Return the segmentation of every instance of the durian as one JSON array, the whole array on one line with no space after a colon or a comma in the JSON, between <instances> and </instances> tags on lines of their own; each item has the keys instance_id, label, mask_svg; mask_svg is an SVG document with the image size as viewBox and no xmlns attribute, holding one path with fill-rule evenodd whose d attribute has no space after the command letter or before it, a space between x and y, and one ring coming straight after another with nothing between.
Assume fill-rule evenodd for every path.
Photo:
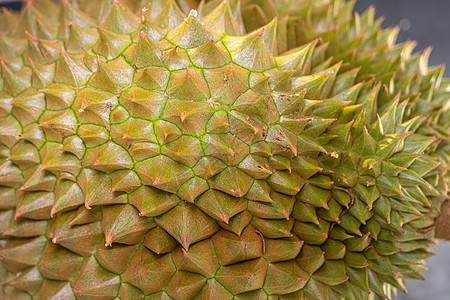
<instances>
[{"instance_id":1,"label":"durian","mask_svg":"<svg viewBox=\"0 0 450 300\"><path fill-rule=\"evenodd\" d=\"M434 240L434 222L448 193L449 169L450 80L443 78L443 66L428 67L429 50L413 54L414 42L396 43L398 28L382 30L372 8L360 15L352 13L354 1L334 0L217 0L196 2L192 0L63 0L27 0L20 13L5 10L0 13L0 232L0 299L369 299L375 295L389 300L398 290L405 291L405 279L419 279Z\"/></svg>"}]
</instances>

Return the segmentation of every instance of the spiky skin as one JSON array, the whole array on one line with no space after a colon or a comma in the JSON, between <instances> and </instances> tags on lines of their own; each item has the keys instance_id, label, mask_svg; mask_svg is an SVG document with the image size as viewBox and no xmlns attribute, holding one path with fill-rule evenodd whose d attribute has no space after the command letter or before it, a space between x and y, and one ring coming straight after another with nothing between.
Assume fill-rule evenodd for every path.
<instances>
[{"instance_id":1,"label":"spiky skin","mask_svg":"<svg viewBox=\"0 0 450 300\"><path fill-rule=\"evenodd\" d=\"M427 68L428 51L412 55L413 43L395 45L397 29L380 30L371 10L360 16L352 14L352 2L338 1L213 1L206 3L162 1L64 1L61 7L47 0L28 1L20 15L5 10L0 15L1 90L0 95L0 228L4 235L0 241L0 299L11 299L183 299L365 299L374 294L388 299L396 289L404 290L404 279L418 279L433 242L434 221L448 192L449 148L449 80L442 79L443 67Z\"/></svg>"}]
</instances>

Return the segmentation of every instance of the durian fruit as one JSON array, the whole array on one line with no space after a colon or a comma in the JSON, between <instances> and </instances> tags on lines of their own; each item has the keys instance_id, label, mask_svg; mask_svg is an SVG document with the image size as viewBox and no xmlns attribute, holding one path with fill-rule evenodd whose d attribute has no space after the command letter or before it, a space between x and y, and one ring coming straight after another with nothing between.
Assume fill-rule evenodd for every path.
<instances>
[{"instance_id":1,"label":"durian fruit","mask_svg":"<svg viewBox=\"0 0 450 300\"><path fill-rule=\"evenodd\" d=\"M419 279L434 240L434 223L449 192L449 104L450 80L443 78L443 67L427 67L428 50L413 55L414 42L395 44L398 28L381 30L372 9L361 15L352 13L354 1L330 0L227 0L223 1L91 0L28 0L20 13L4 10L0 15L0 230L0 299L348 299L391 298L407 279Z\"/></svg>"}]
</instances>

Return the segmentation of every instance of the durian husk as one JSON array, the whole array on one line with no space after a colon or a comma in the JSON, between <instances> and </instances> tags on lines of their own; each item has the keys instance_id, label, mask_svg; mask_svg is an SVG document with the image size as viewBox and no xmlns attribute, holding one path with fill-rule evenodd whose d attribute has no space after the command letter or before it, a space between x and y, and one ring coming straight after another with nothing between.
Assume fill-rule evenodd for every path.
<instances>
[{"instance_id":1,"label":"durian husk","mask_svg":"<svg viewBox=\"0 0 450 300\"><path fill-rule=\"evenodd\" d=\"M449 192L449 108L450 80L443 78L443 67L428 67L429 49L413 54L414 43L395 44L398 28L382 30L372 8L360 15L352 13L354 1L308 0L148 1L28 0L21 13L0 12L0 159L1 165L0 232L0 299L21 299L58 297L88 299L141 298L155 299L251 299L282 298L305 299L351 299L390 298L399 290L406 292L404 280L422 278L420 274L441 230L435 230L440 208Z\"/></svg>"}]
</instances>

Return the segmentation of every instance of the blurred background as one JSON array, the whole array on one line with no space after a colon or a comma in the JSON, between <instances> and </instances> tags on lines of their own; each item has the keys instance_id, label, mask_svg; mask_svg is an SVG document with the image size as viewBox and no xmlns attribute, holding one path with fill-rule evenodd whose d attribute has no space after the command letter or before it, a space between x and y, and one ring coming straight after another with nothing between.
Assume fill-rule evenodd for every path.
<instances>
[{"instance_id":1,"label":"blurred background","mask_svg":"<svg viewBox=\"0 0 450 300\"><path fill-rule=\"evenodd\" d=\"M414 40L419 43L415 51L419 51L431 45L433 49L430 58L430 65L446 64L448 66L445 73L447 77L450 76L450 1L445 0L356 0L355 11L362 12L371 6L376 7L376 17L384 17L383 27L391 27L399 25L400 29L398 42L402 42L408 40ZM446 299L450 299L449 294Z\"/></svg>"},{"instance_id":2,"label":"blurred background","mask_svg":"<svg viewBox=\"0 0 450 300\"><path fill-rule=\"evenodd\" d=\"M419 43L415 51L420 51L431 45L433 49L430 58L430 65L435 65L446 64L448 67L445 73L447 77L450 76L450 0L357 0L354 11L363 12L370 6L375 6L377 17L384 16L383 27L400 26L400 30L398 42L402 42L408 40L415 40ZM435 250L436 255L427 261L429 270L421 274L425 277L425 281L410 281L406 284L410 294L406 295L399 293L395 300L446 300L450 299L450 243L440 240ZM12 0L0 0L0 7L5 6L11 9L20 10L20 1Z\"/></svg>"}]
</instances>

